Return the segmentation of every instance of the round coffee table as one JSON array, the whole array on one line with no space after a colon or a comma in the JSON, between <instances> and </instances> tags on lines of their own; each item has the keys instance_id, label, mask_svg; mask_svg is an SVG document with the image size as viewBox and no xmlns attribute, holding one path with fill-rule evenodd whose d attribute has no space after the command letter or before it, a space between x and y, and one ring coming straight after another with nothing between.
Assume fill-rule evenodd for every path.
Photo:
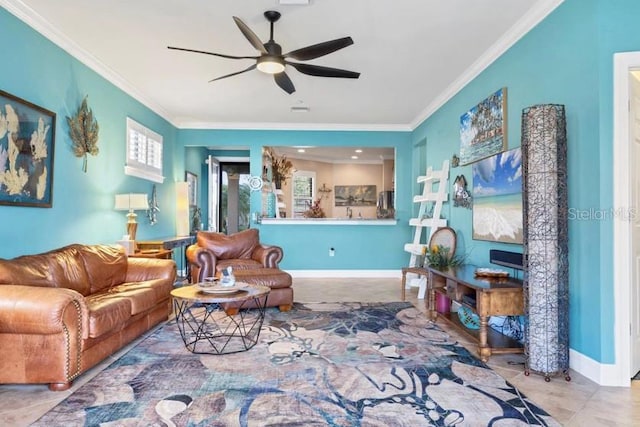
<instances>
[{"instance_id":1,"label":"round coffee table","mask_svg":"<svg viewBox=\"0 0 640 427\"><path fill-rule=\"evenodd\" d=\"M257 343L265 314L267 300L270 288L263 286L239 282L235 285L236 291L222 294L202 292L197 284L178 288L171 291L177 324L186 348L193 353L202 354L226 354L247 351ZM251 303L256 308L242 309Z\"/></svg>"}]
</instances>

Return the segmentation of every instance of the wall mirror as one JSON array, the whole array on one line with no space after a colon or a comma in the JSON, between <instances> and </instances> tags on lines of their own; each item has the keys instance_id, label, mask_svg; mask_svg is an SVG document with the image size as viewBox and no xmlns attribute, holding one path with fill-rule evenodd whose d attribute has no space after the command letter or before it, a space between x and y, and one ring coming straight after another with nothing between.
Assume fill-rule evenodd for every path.
<instances>
[{"instance_id":1,"label":"wall mirror","mask_svg":"<svg viewBox=\"0 0 640 427\"><path fill-rule=\"evenodd\" d=\"M263 199L262 218L310 219L308 220L333 219L367 220L372 219L395 219L395 149L391 147L327 147L263 146Z\"/></svg>"}]
</instances>

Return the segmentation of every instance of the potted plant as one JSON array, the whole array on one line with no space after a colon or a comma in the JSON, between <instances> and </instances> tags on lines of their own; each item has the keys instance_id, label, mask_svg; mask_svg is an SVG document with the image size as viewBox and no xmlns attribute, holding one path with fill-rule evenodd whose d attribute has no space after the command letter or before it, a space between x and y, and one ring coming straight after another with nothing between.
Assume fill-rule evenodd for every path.
<instances>
[{"instance_id":1,"label":"potted plant","mask_svg":"<svg viewBox=\"0 0 640 427\"><path fill-rule=\"evenodd\" d=\"M325 212L324 211L320 205L322 198L318 198L317 200L312 203L308 210L307 210L302 214L306 218L325 218L326 216Z\"/></svg>"},{"instance_id":2,"label":"potted plant","mask_svg":"<svg viewBox=\"0 0 640 427\"><path fill-rule=\"evenodd\" d=\"M291 161L287 157L283 155L284 156L273 156L272 161L272 179L277 189L281 188L282 183L292 176L292 173L294 169Z\"/></svg>"},{"instance_id":3,"label":"potted plant","mask_svg":"<svg viewBox=\"0 0 640 427\"><path fill-rule=\"evenodd\" d=\"M458 266L464 263L465 258L460 256L450 254L450 248L439 245L434 245L425 253L425 263L426 265L440 269L444 269Z\"/></svg>"}]
</instances>

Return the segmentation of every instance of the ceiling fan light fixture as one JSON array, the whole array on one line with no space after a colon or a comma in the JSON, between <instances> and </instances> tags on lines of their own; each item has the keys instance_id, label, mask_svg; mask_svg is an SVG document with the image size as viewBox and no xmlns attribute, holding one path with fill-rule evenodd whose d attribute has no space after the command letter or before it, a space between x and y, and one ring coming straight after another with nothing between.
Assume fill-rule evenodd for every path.
<instances>
[{"instance_id":1,"label":"ceiling fan light fixture","mask_svg":"<svg viewBox=\"0 0 640 427\"><path fill-rule=\"evenodd\" d=\"M263 56L257 59L257 66L258 70L268 74L276 74L280 73L284 71L285 67L283 59L277 57L267 56Z\"/></svg>"},{"instance_id":2,"label":"ceiling fan light fixture","mask_svg":"<svg viewBox=\"0 0 640 427\"><path fill-rule=\"evenodd\" d=\"M351 37L344 37L303 47L283 54L282 48L274 39L274 25L281 16L280 12L273 10L264 11L264 16L270 24L270 38L265 44L238 16L233 16L233 20L240 31L248 41L259 54L259 56L237 56L177 47L168 46L169 49L198 53L231 59L251 59L257 62L242 70L208 80L212 82L238 75L257 69L266 74L272 75L276 85L289 94L294 94L295 86L285 71L286 65L290 65L299 72L310 76L357 79L361 73L351 71L311 64L296 62L290 62L289 58L299 61L306 61L324 56L351 45L354 43ZM298 0L300 4L308 3L309 0Z\"/></svg>"}]
</instances>

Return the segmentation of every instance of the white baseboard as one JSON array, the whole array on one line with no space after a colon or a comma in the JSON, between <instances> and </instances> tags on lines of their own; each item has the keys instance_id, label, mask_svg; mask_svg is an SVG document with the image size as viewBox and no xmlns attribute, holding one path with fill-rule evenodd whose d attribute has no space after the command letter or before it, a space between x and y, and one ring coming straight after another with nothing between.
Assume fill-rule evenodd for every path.
<instances>
[{"instance_id":1,"label":"white baseboard","mask_svg":"<svg viewBox=\"0 0 640 427\"><path fill-rule=\"evenodd\" d=\"M630 378L622 378L620 374L620 370L616 365L600 363L570 348L570 368L580 374L602 386L630 387L631 383Z\"/></svg>"},{"instance_id":2,"label":"white baseboard","mask_svg":"<svg viewBox=\"0 0 640 427\"><path fill-rule=\"evenodd\" d=\"M394 278L401 279L401 270L285 270L294 278Z\"/></svg>"}]
</instances>

